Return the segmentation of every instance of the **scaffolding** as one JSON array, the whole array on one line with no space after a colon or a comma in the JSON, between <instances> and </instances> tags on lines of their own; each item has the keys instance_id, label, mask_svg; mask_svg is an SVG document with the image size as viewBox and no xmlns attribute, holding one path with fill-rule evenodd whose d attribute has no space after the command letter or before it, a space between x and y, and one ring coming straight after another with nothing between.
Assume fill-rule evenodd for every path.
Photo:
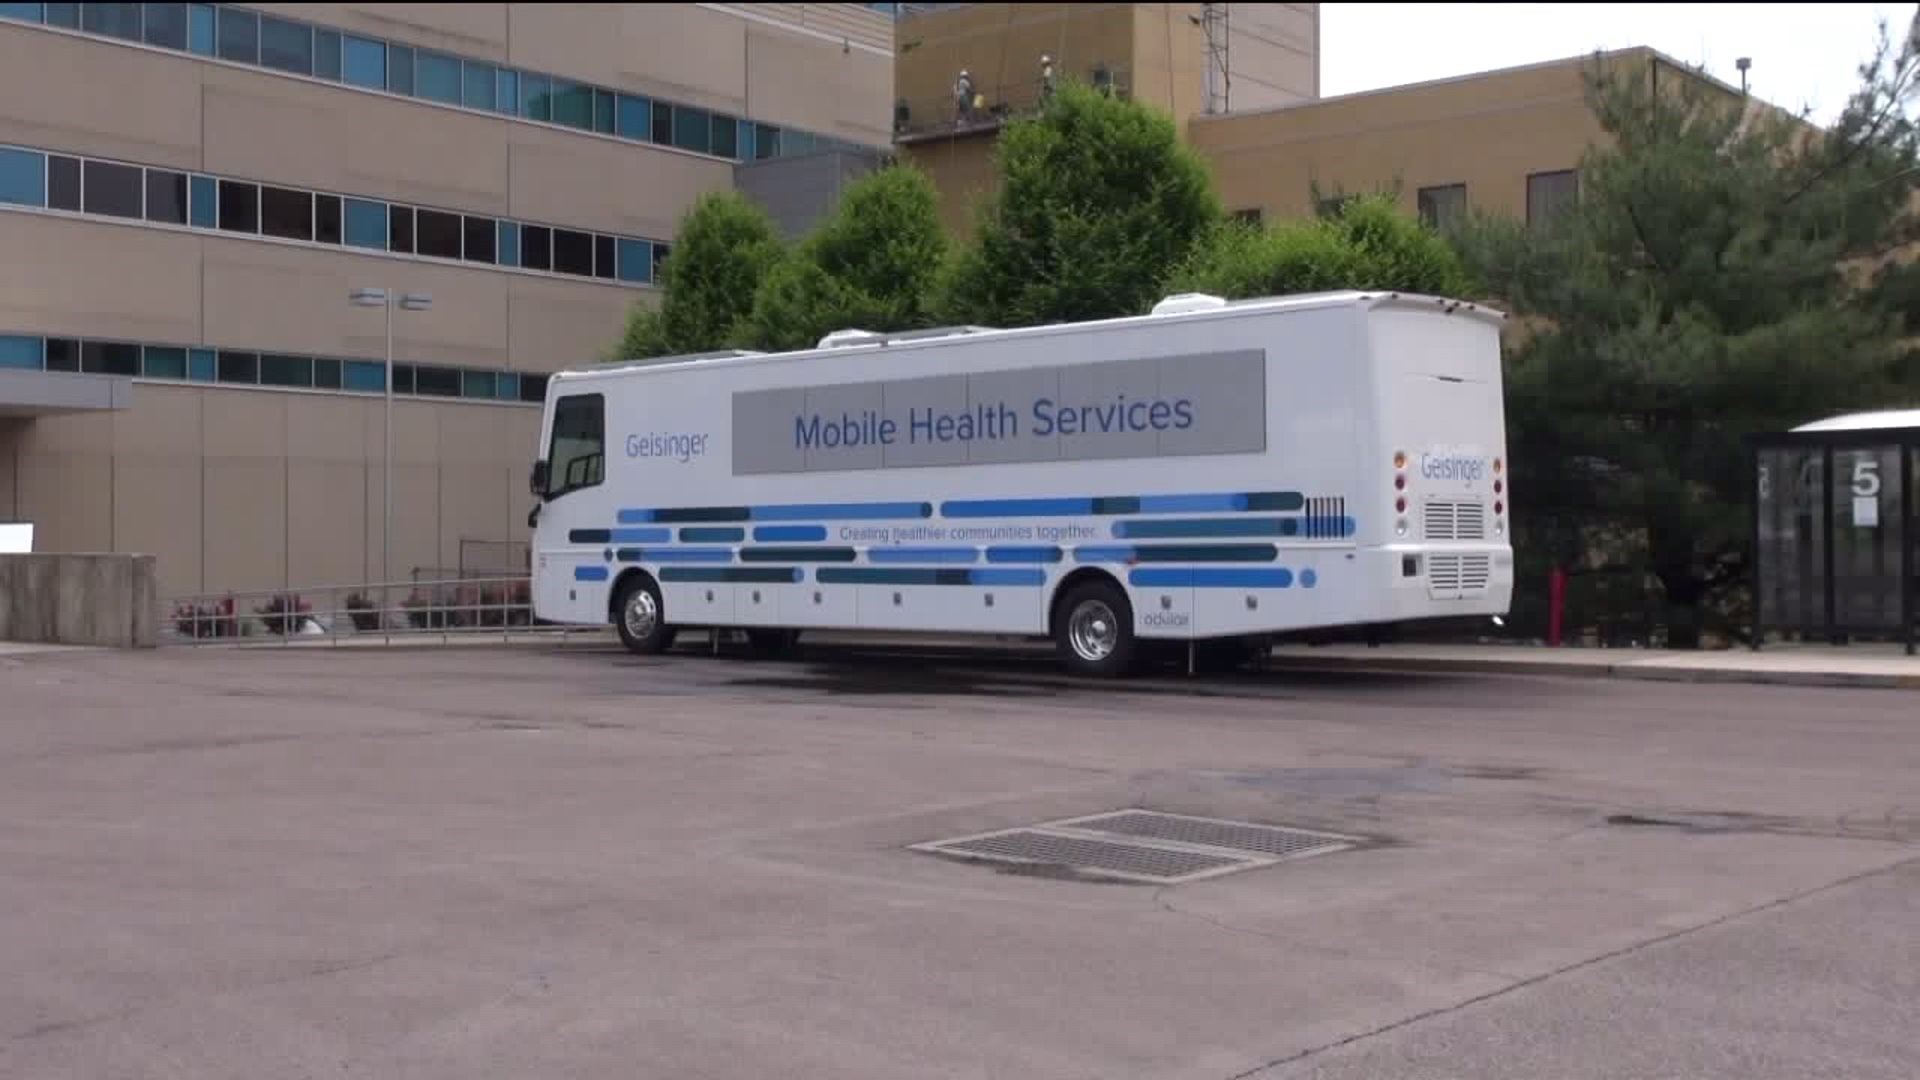
<instances>
[{"instance_id":1,"label":"scaffolding","mask_svg":"<svg viewBox=\"0 0 1920 1080\"><path fill-rule=\"evenodd\" d=\"M1231 5L1227 3L1203 3L1200 23L1203 36L1205 83L1204 114L1209 115L1223 115L1229 111L1230 86L1230 53L1229 10Z\"/></svg>"}]
</instances>

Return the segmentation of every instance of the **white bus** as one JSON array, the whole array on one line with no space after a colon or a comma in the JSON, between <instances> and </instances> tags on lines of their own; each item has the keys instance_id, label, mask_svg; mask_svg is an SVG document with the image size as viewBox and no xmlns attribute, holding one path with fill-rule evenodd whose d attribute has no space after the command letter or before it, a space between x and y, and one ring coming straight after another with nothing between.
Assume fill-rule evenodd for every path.
<instances>
[{"instance_id":1,"label":"white bus","mask_svg":"<svg viewBox=\"0 0 1920 1080\"><path fill-rule=\"evenodd\" d=\"M628 649L649 654L669 648L678 629L741 630L758 650L779 651L805 629L1050 636L1070 671L1104 676L1128 671L1147 641L1252 644L1291 631L1506 613L1512 585L1499 336L1504 315L1454 299L1352 291L1233 302L1190 293L1167 298L1146 316L1008 330L965 327L892 335L840 330L809 351L694 356L565 372L550 379L533 482L533 609L540 620L614 626Z\"/></svg>"}]
</instances>

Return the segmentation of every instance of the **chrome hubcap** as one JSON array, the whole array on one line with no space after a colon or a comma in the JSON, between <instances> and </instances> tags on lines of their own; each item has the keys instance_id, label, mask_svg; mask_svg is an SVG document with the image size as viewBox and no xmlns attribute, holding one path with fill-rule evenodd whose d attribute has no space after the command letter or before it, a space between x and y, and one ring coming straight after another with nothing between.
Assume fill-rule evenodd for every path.
<instances>
[{"instance_id":1,"label":"chrome hubcap","mask_svg":"<svg viewBox=\"0 0 1920 1080\"><path fill-rule=\"evenodd\" d=\"M658 607L652 595L644 589L637 589L630 597L623 613L623 621L628 634L635 639L645 639L653 634L658 620Z\"/></svg>"},{"instance_id":2,"label":"chrome hubcap","mask_svg":"<svg viewBox=\"0 0 1920 1080\"><path fill-rule=\"evenodd\" d=\"M1076 607L1069 620L1069 643L1077 656L1083 660L1093 662L1104 660L1117 648L1119 637L1119 622L1112 609L1103 602L1095 600L1085 602Z\"/></svg>"}]
</instances>

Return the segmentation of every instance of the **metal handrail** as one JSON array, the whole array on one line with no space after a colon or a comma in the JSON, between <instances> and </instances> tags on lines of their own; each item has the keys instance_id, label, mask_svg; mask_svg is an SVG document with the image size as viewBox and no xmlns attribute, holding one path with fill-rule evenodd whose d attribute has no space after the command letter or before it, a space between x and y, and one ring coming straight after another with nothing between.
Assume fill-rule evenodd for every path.
<instances>
[{"instance_id":1,"label":"metal handrail","mask_svg":"<svg viewBox=\"0 0 1920 1080\"><path fill-rule=\"evenodd\" d=\"M180 645L338 644L352 640L392 640L436 636L446 641L458 636L500 635L504 640L535 635L565 638L586 628L541 622L533 617L529 575L468 577L211 592L172 597L163 604L162 644Z\"/></svg>"}]
</instances>

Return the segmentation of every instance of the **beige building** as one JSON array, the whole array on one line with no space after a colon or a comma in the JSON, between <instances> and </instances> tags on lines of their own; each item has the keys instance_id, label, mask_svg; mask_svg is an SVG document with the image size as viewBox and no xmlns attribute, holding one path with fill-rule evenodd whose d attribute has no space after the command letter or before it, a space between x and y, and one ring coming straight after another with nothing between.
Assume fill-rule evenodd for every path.
<instances>
[{"instance_id":1,"label":"beige building","mask_svg":"<svg viewBox=\"0 0 1920 1080\"><path fill-rule=\"evenodd\" d=\"M979 195L994 186L992 151L1001 123L1037 106L1048 60L1054 77L1105 86L1163 110L1184 124L1188 118L1296 104L1320 97L1320 21L1318 4L1257 3L954 3L902 5L895 31L895 136L908 158L930 173L943 194L942 216L950 228L963 228ZM966 72L972 100L957 91L961 72Z\"/></svg>"},{"instance_id":2,"label":"beige building","mask_svg":"<svg viewBox=\"0 0 1920 1080\"><path fill-rule=\"evenodd\" d=\"M635 303L648 303L679 217L701 193L731 188L737 170L889 143L892 16L867 4L5 4L0 9L0 352L0 521L32 522L37 550L155 553L164 594L379 580L383 571L385 312L349 304L355 288L431 295L429 310L394 310L394 572L459 567L464 552L525 541L526 485L547 373L601 356Z\"/></svg>"}]
</instances>

